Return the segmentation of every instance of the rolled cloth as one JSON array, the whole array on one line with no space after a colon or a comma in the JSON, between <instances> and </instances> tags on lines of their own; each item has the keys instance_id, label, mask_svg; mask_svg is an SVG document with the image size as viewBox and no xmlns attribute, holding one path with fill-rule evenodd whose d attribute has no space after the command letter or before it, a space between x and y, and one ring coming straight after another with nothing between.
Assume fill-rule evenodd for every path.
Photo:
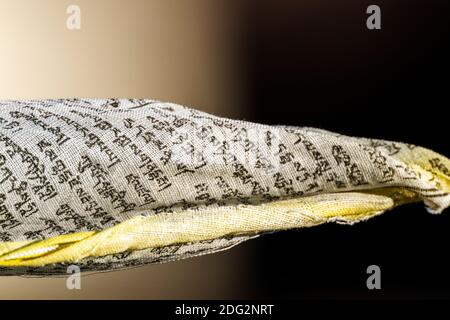
<instances>
[{"instance_id":1,"label":"rolled cloth","mask_svg":"<svg viewBox=\"0 0 450 320\"><path fill-rule=\"evenodd\" d=\"M76 264L84 271L100 271L175 260L220 251L267 232L313 226L329 222L352 224L372 217L403 203L422 201L431 213L441 213L450 204L450 160L428 149L409 144L373 139L351 137L313 128L272 126L222 118L175 104L141 99L62 99L48 100L0 101L0 274L26 274L39 275L65 273L68 265Z\"/></svg>"}]
</instances>

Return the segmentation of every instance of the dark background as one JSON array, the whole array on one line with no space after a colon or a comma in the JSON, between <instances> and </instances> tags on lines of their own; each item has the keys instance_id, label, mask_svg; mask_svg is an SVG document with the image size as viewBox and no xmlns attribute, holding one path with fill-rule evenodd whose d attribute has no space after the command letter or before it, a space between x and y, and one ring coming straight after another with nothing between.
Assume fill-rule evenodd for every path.
<instances>
[{"instance_id":1,"label":"dark background","mask_svg":"<svg viewBox=\"0 0 450 320\"><path fill-rule=\"evenodd\" d=\"M395 140L424 146L448 156L448 98L450 62L450 1L356 1L284 0L280 1L246 1L242 37L245 71L251 112L247 120L271 124L317 127L349 135ZM450 298L450 264L447 259L449 242L450 218L448 211L441 215L432 215L426 212L423 204L413 204L397 208L386 214L355 226L327 225L296 231L281 232L265 236L246 245L256 251L257 269L253 271L254 281L258 285L257 297L317 299L328 298L384 299L407 298ZM382 30L368 30L366 26L366 8L372 4L380 5ZM366 286L366 268L372 264L380 265L382 290L368 290Z\"/></svg>"}]
</instances>

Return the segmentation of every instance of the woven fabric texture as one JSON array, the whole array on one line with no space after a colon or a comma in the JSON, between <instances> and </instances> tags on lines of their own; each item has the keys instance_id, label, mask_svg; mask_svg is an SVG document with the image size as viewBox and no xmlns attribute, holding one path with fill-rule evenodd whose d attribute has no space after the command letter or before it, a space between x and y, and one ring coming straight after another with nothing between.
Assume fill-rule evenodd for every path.
<instances>
[{"instance_id":1,"label":"woven fabric texture","mask_svg":"<svg viewBox=\"0 0 450 320\"><path fill-rule=\"evenodd\" d=\"M450 161L445 157L427 149L409 144L373 139L350 137L314 128L271 126L222 118L175 104L143 99L61 99L45 100L0 101L0 274L21 274L40 275L65 273L67 265L76 264L84 271L101 271L175 260L223 250L267 232L313 226L327 222L354 223L365 220L403 203L423 201L429 212L440 213L450 204Z\"/></svg>"}]
</instances>

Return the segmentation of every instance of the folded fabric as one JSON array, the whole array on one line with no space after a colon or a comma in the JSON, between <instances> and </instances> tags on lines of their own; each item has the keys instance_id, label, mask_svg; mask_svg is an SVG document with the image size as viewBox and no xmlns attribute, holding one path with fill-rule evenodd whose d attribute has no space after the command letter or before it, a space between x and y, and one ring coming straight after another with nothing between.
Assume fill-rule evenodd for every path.
<instances>
[{"instance_id":1,"label":"folded fabric","mask_svg":"<svg viewBox=\"0 0 450 320\"><path fill-rule=\"evenodd\" d=\"M0 101L0 274L23 274L40 275L65 273L68 265L76 264L84 271L101 271L175 260L223 250L267 232L313 226L329 222L352 224L372 217L401 204L422 200L431 213L441 213L450 203L450 160L430 150L409 144L372 139L350 137L314 128L272 126L222 118L174 104L142 99L61 99L44 100Z\"/></svg>"}]
</instances>

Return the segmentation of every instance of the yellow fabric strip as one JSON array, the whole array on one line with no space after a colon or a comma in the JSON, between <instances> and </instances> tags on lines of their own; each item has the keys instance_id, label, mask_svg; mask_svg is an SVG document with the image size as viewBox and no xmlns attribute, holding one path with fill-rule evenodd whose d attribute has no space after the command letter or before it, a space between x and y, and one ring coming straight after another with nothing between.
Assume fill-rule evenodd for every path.
<instances>
[{"instance_id":1,"label":"yellow fabric strip","mask_svg":"<svg viewBox=\"0 0 450 320\"><path fill-rule=\"evenodd\" d=\"M135 250L212 239L230 235L240 235L260 233L265 231L280 230L313 226L326 222L334 221L348 223L361 221L395 206L396 202L390 196L358 192L345 192L319 195L279 201L258 205L243 205L210 209L184 211L150 216L138 216L113 227L100 232L82 232L59 236L36 242L3 244L2 250L3 254L0 258L0 266L40 266L57 263L68 262L76 262L87 257L98 257L130 250Z\"/></svg>"}]
</instances>

